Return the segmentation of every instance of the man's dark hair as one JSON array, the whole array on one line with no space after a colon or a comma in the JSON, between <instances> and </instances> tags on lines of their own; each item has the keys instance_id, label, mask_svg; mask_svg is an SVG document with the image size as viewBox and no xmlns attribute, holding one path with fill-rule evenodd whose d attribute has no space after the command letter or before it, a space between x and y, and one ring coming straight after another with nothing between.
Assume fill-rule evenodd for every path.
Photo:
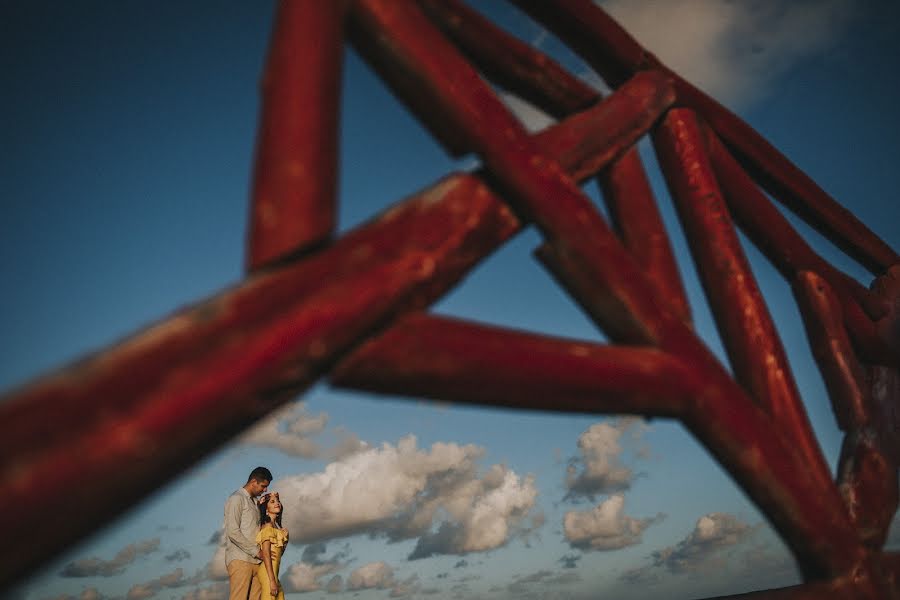
<instances>
[{"instance_id":1,"label":"man's dark hair","mask_svg":"<svg viewBox=\"0 0 900 600\"><path fill-rule=\"evenodd\" d=\"M255 480L259 482L265 481L270 482L274 479L269 469L259 466L252 470L249 476L247 481Z\"/></svg>"}]
</instances>

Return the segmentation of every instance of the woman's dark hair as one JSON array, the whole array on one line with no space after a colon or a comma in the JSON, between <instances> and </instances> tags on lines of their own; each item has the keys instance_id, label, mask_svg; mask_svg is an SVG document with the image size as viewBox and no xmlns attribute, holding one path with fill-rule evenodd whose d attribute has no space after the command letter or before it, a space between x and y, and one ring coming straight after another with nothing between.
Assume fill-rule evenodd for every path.
<instances>
[{"instance_id":1,"label":"woman's dark hair","mask_svg":"<svg viewBox=\"0 0 900 600\"><path fill-rule=\"evenodd\" d=\"M269 500L272 495L278 493L267 493L262 498L262 502L257 505L260 512L260 527L271 521L266 509ZM279 528L282 527L283 507L282 503L282 510L276 517L276 523Z\"/></svg>"}]
</instances>

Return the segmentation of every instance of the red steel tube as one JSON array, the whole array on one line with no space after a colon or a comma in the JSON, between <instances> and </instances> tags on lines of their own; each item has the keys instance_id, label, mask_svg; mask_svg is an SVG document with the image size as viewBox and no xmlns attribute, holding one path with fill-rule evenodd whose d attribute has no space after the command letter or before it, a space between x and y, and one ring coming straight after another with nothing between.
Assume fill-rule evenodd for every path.
<instances>
[{"instance_id":1,"label":"red steel tube","mask_svg":"<svg viewBox=\"0 0 900 600\"><path fill-rule=\"evenodd\" d=\"M852 348L840 317L840 304L825 280L810 272L801 272L792 286L799 305L813 353L826 384L839 425L846 433L839 460L838 473L838 484L849 514L863 541L871 548L877 550L883 545L899 501L898 490L897 464L891 459L882 435L884 419L870 395L870 383Z\"/></svg>"},{"instance_id":2,"label":"red steel tube","mask_svg":"<svg viewBox=\"0 0 900 600\"><path fill-rule=\"evenodd\" d=\"M762 185L780 201L876 275L898 262L898 254L820 187L749 125L723 106L667 68L654 56L648 52L604 11L591 0L510 0L547 27L577 52L611 85L616 87L635 73L647 69L661 70L672 78L677 91L679 104L693 108L709 123L735 153L740 161Z\"/></svg>"},{"instance_id":3,"label":"red steel tube","mask_svg":"<svg viewBox=\"0 0 900 600\"><path fill-rule=\"evenodd\" d=\"M528 101L557 119L582 110L600 99L599 92L571 74L550 57L501 29L459 0L421 0L420 4L424 11L485 75L490 80L503 88Z\"/></svg>"},{"instance_id":4,"label":"red steel tube","mask_svg":"<svg viewBox=\"0 0 900 600\"><path fill-rule=\"evenodd\" d=\"M599 178L604 200L613 226L625 247L634 258L646 276L655 293L661 298L665 298L667 307L675 316L688 325L692 322L691 311L671 244L658 209L654 195L637 150L632 148L602 173Z\"/></svg>"},{"instance_id":5,"label":"red steel tube","mask_svg":"<svg viewBox=\"0 0 900 600\"><path fill-rule=\"evenodd\" d=\"M872 407L867 388L866 373L857 358L842 322L840 302L825 279L813 271L800 271L794 281L792 286L804 323L811 348L826 385L838 425L845 432L867 425L872 421Z\"/></svg>"},{"instance_id":6,"label":"red steel tube","mask_svg":"<svg viewBox=\"0 0 900 600\"><path fill-rule=\"evenodd\" d=\"M454 319L417 314L402 319L381 335L370 340L345 357L332 372L331 380L335 385L380 393L432 398L436 400L521 409L590 413L624 413L677 417L689 410L692 400L703 393L704 382L691 367L666 353L650 348L599 345L486 326Z\"/></svg>"},{"instance_id":7,"label":"red steel tube","mask_svg":"<svg viewBox=\"0 0 900 600\"><path fill-rule=\"evenodd\" d=\"M742 248L709 159L702 130L694 112L689 109L671 109L653 135L654 145L674 201L707 297L737 380L771 416L775 426L794 442L803 454L822 487L831 486L831 475L806 414L782 344Z\"/></svg>"},{"instance_id":8,"label":"red steel tube","mask_svg":"<svg viewBox=\"0 0 900 600\"><path fill-rule=\"evenodd\" d=\"M869 361L890 364L896 361L896 350L892 350L879 335L873 319L883 318L887 313L887 302L823 259L810 247L756 185L712 131L706 128L706 139L713 165L729 206L739 226L779 271L787 281L793 281L802 270L814 271L826 280L840 299L845 324L860 352Z\"/></svg>"},{"instance_id":9,"label":"red steel tube","mask_svg":"<svg viewBox=\"0 0 900 600\"><path fill-rule=\"evenodd\" d=\"M262 101L252 188L247 264L248 270L255 270L327 241L333 233L336 217L338 118L343 42L343 21L347 0L280 0L268 59L262 81Z\"/></svg>"}]
</instances>

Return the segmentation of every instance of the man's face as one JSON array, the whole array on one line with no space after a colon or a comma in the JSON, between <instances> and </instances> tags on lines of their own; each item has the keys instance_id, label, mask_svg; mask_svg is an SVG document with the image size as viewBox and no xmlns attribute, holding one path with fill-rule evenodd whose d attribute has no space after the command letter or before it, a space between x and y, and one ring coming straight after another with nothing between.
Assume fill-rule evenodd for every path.
<instances>
[{"instance_id":1,"label":"man's face","mask_svg":"<svg viewBox=\"0 0 900 600\"><path fill-rule=\"evenodd\" d=\"M257 497L266 492L267 489L270 482L268 480L258 481L260 480L251 479L248 491L251 496Z\"/></svg>"}]
</instances>

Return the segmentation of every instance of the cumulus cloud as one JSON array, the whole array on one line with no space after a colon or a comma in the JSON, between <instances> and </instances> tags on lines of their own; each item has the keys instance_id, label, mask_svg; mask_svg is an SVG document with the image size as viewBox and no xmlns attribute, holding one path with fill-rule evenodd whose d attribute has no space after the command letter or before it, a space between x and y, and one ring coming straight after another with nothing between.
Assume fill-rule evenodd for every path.
<instances>
[{"instance_id":1,"label":"cumulus cloud","mask_svg":"<svg viewBox=\"0 0 900 600\"><path fill-rule=\"evenodd\" d=\"M485 452L479 446L437 442L428 449L418 449L415 436L407 436L394 445L388 443L361 451L331 463L322 472L284 478L277 482L285 508L285 525L292 530L294 539L300 542L313 543L359 534L382 535L392 542L419 538L411 559L438 554L462 554L493 549L505 545L514 535L529 530L525 518L533 507L537 492L532 478L520 476L502 465L494 465L480 477L476 462Z\"/></svg>"},{"instance_id":2,"label":"cumulus cloud","mask_svg":"<svg viewBox=\"0 0 900 600\"><path fill-rule=\"evenodd\" d=\"M275 448L289 455L307 458L317 458L320 453L320 447L312 438L322 432L327 424L328 418L324 412L314 416L309 414L303 402L288 405L281 409L272 412L240 437L239 441L244 444Z\"/></svg>"},{"instance_id":3,"label":"cumulus cloud","mask_svg":"<svg viewBox=\"0 0 900 600\"><path fill-rule=\"evenodd\" d=\"M597 494L609 494L629 489L634 478L633 471L622 464L621 457L623 450L621 439L624 434L630 431L636 440L645 429L642 418L625 417L593 424L580 436L577 443L580 456L570 459L566 475L567 499L575 499L583 497L593 501Z\"/></svg>"},{"instance_id":4,"label":"cumulus cloud","mask_svg":"<svg viewBox=\"0 0 900 600\"><path fill-rule=\"evenodd\" d=\"M366 564L354 570L348 578L347 589L352 591L366 589L386 589L390 587L394 584L394 579L393 570L388 564L383 561L379 561Z\"/></svg>"},{"instance_id":5,"label":"cumulus cloud","mask_svg":"<svg viewBox=\"0 0 900 600\"><path fill-rule=\"evenodd\" d=\"M111 560L105 560L94 557L74 561L66 565L60 573L61 577L90 577L94 576L109 577L122 573L132 563L138 558L154 552L159 549L160 541L159 537L130 544L121 550Z\"/></svg>"},{"instance_id":6,"label":"cumulus cloud","mask_svg":"<svg viewBox=\"0 0 900 600\"><path fill-rule=\"evenodd\" d=\"M582 555L576 554L566 554L557 561L562 565L564 569L574 569L578 567L577 563L582 557Z\"/></svg>"},{"instance_id":7,"label":"cumulus cloud","mask_svg":"<svg viewBox=\"0 0 900 600\"><path fill-rule=\"evenodd\" d=\"M698 520L693 531L675 546L662 549L653 554L654 564L665 567L671 573L682 573L696 570L726 548L737 544L745 539L754 529L729 513L708 513Z\"/></svg>"},{"instance_id":8,"label":"cumulus cloud","mask_svg":"<svg viewBox=\"0 0 900 600\"><path fill-rule=\"evenodd\" d=\"M777 78L799 62L824 50L842 36L855 7L852 0L747 0L739 3L729 0L649 0L642 2L623 0L604 0L599 3L641 43L679 74L728 105L747 104L764 96Z\"/></svg>"},{"instance_id":9,"label":"cumulus cloud","mask_svg":"<svg viewBox=\"0 0 900 600\"><path fill-rule=\"evenodd\" d=\"M343 580L341 575L334 575L328 582L324 589L329 593L340 593L343 589Z\"/></svg>"},{"instance_id":10,"label":"cumulus cloud","mask_svg":"<svg viewBox=\"0 0 900 600\"><path fill-rule=\"evenodd\" d=\"M199 572L194 576L189 578L185 577L183 569L177 568L170 573L165 574L155 579L146 582L133 585L129 590L126 596L126 600L142 600L153 597L161 590L165 588L176 588L199 583L205 579L203 572Z\"/></svg>"},{"instance_id":11,"label":"cumulus cloud","mask_svg":"<svg viewBox=\"0 0 900 600\"><path fill-rule=\"evenodd\" d=\"M405 598L419 594L422 587L419 578L418 574L414 574L403 581L395 581L389 594L389 598Z\"/></svg>"},{"instance_id":12,"label":"cumulus cloud","mask_svg":"<svg viewBox=\"0 0 900 600\"><path fill-rule=\"evenodd\" d=\"M229 588L227 582L218 582L210 586L191 591L182 596L182 600L227 600L229 593Z\"/></svg>"},{"instance_id":13,"label":"cumulus cloud","mask_svg":"<svg viewBox=\"0 0 900 600\"><path fill-rule=\"evenodd\" d=\"M228 575L225 560L225 547L224 543L220 543L212 557L206 566L204 570L207 578L214 581L228 580Z\"/></svg>"},{"instance_id":14,"label":"cumulus cloud","mask_svg":"<svg viewBox=\"0 0 900 600\"><path fill-rule=\"evenodd\" d=\"M165 559L170 562L179 562L190 558L190 552L185 549L180 548L165 556Z\"/></svg>"},{"instance_id":15,"label":"cumulus cloud","mask_svg":"<svg viewBox=\"0 0 900 600\"><path fill-rule=\"evenodd\" d=\"M95 587L88 587L83 590L81 594L77 596L68 594L63 594L51 597L44 598L44 600L107 600L108 597L103 594Z\"/></svg>"},{"instance_id":16,"label":"cumulus cloud","mask_svg":"<svg viewBox=\"0 0 900 600\"><path fill-rule=\"evenodd\" d=\"M525 595L535 593L537 586L559 586L578 582L583 579L576 573L569 572L563 573L555 573L549 570L540 570L536 572L528 575L515 577L513 582L507 586L507 590L512 593L519 595Z\"/></svg>"},{"instance_id":17,"label":"cumulus cloud","mask_svg":"<svg viewBox=\"0 0 900 600\"><path fill-rule=\"evenodd\" d=\"M212 534L207 542L207 545L218 545L222 543L223 535L223 529L220 528Z\"/></svg>"},{"instance_id":18,"label":"cumulus cloud","mask_svg":"<svg viewBox=\"0 0 900 600\"><path fill-rule=\"evenodd\" d=\"M663 518L662 513L653 518L637 519L624 515L624 495L615 494L588 511L570 511L565 513L563 525L565 538L573 548L584 550L597 550L602 551L619 549L639 543L643 532L647 527Z\"/></svg>"},{"instance_id":19,"label":"cumulus cloud","mask_svg":"<svg viewBox=\"0 0 900 600\"><path fill-rule=\"evenodd\" d=\"M619 579L627 583L650 583L658 581L661 572L676 574L694 573L714 565L721 566L725 564L724 553L727 549L737 546L759 528L745 524L731 514L714 512L700 517L692 531L674 546L670 546L654 551L651 555L652 563L642 567L628 570L621 575Z\"/></svg>"},{"instance_id":20,"label":"cumulus cloud","mask_svg":"<svg viewBox=\"0 0 900 600\"><path fill-rule=\"evenodd\" d=\"M312 564L303 562L299 562L290 566L285 573L281 575L280 580L281 580L286 592L309 592L321 590L323 587L319 580L323 577L332 573L343 566L338 563L328 563Z\"/></svg>"}]
</instances>

